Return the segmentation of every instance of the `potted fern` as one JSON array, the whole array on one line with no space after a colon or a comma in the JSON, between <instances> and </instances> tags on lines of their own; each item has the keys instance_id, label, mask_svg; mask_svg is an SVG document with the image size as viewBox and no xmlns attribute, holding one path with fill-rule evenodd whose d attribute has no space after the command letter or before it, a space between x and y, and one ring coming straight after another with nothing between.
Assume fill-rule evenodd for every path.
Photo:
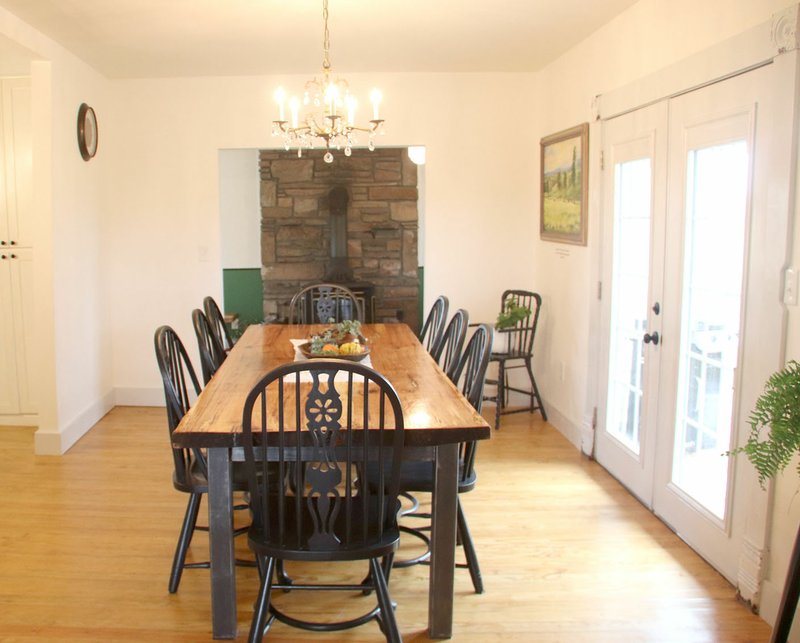
<instances>
[{"instance_id":1,"label":"potted fern","mask_svg":"<svg viewBox=\"0 0 800 643\"><path fill-rule=\"evenodd\" d=\"M796 454L800 454L800 364L792 359L784 367L769 378L761 395L758 399L748 421L751 431L746 444L729 452L728 455L745 454L757 470L760 483L763 489L767 480L773 478L788 466ZM778 614L771 638L771 643L783 643L787 641L800 595L800 529L798 529ZM800 475L800 461L796 468ZM769 434L765 436L765 429L770 429Z\"/></svg>"},{"instance_id":2,"label":"potted fern","mask_svg":"<svg viewBox=\"0 0 800 643\"><path fill-rule=\"evenodd\" d=\"M505 302L503 308L497 317L493 331L493 348L495 352L503 352L508 350L508 332L514 329L517 323L525 319L530 316L532 311L529 307L521 305L516 297L510 297Z\"/></svg>"}]
</instances>

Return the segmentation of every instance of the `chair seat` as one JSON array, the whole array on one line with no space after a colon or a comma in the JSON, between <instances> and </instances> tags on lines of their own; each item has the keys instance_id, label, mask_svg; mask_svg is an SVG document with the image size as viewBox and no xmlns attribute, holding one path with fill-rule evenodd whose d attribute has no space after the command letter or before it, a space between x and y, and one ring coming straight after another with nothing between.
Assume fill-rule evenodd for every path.
<instances>
[{"instance_id":1,"label":"chair seat","mask_svg":"<svg viewBox=\"0 0 800 643\"><path fill-rule=\"evenodd\" d=\"M399 545L399 529L395 526L378 534L373 527L365 527L363 520L363 502L354 503L349 516L342 502L336 515L334 527L325 533L321 533L314 523L307 504L310 498L306 497L301 500L299 521L297 508L294 502L282 503L285 510L283 541L278 538L279 530L273 527L271 534L254 524L248 532L248 544L257 555L277 558L283 560L297 560L301 561L360 560L385 556L395 552ZM279 501L277 497L273 496L267 500L268 508L266 515L277 521ZM367 515L374 516L380 510L380 501L387 502L372 495L367 501L368 505ZM353 544L342 543L333 534L341 534L343 538L346 533L354 534ZM393 507L384 506L383 511L396 513L399 507L398 503ZM362 536L366 531L368 535L365 540Z\"/></svg>"},{"instance_id":2,"label":"chair seat","mask_svg":"<svg viewBox=\"0 0 800 643\"><path fill-rule=\"evenodd\" d=\"M433 493L435 473L435 463L431 461L403 461L401 465L400 482L400 490L406 492ZM460 459L458 467L458 493L468 492L475 486L477 479L477 473L474 469L469 476L464 477L464 463ZM369 463L366 470L366 476L372 489L374 482L378 477L378 463Z\"/></svg>"},{"instance_id":3,"label":"chair seat","mask_svg":"<svg viewBox=\"0 0 800 643\"><path fill-rule=\"evenodd\" d=\"M179 480L177 473L173 472L173 484L175 489L187 493L196 493L203 494L208 493L208 481L202 467L196 459L192 458L190 465L188 467L183 481ZM232 463L232 491L247 491L249 485L243 463L237 462Z\"/></svg>"},{"instance_id":4,"label":"chair seat","mask_svg":"<svg viewBox=\"0 0 800 643\"><path fill-rule=\"evenodd\" d=\"M520 351L511 351L507 352L492 352L490 356L490 360L493 361L515 359L526 359L530 356L528 354Z\"/></svg>"}]
</instances>

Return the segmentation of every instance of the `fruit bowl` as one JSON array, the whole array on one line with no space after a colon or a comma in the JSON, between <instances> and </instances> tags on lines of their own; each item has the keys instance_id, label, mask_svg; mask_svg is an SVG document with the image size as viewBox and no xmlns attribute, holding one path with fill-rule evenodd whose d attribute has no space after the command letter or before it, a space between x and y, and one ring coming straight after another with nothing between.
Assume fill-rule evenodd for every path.
<instances>
[{"instance_id":1,"label":"fruit bowl","mask_svg":"<svg viewBox=\"0 0 800 643\"><path fill-rule=\"evenodd\" d=\"M362 351L358 353L333 353L332 351L315 353L311 351L311 342L309 341L299 345L298 347L301 353L308 359L341 359L349 361L359 362L365 359L370 353L370 349L364 340L361 344Z\"/></svg>"}]
</instances>

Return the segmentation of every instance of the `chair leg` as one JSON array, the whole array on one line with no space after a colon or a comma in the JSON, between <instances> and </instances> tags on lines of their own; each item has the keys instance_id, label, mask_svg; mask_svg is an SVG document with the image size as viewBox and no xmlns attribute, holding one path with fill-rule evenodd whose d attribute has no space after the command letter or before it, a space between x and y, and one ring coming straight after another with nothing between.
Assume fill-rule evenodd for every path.
<instances>
[{"instance_id":1,"label":"chair leg","mask_svg":"<svg viewBox=\"0 0 800 643\"><path fill-rule=\"evenodd\" d=\"M276 575L277 579L280 584L291 585L293 581L287 574L285 570L285 562L282 560L278 560L276 566Z\"/></svg>"},{"instance_id":2,"label":"chair leg","mask_svg":"<svg viewBox=\"0 0 800 643\"><path fill-rule=\"evenodd\" d=\"M504 397L505 393L504 388L505 373L503 361L501 359L498 363L497 392L497 397L495 409L495 428L497 431L500 427L500 423L501 413L504 406Z\"/></svg>"},{"instance_id":3,"label":"chair leg","mask_svg":"<svg viewBox=\"0 0 800 643\"><path fill-rule=\"evenodd\" d=\"M264 572L260 584L259 593L254 608L254 613L248 640L251 643L261 643L267 623L269 611L269 598L272 582L272 576L275 563L275 558L266 558L266 565L259 558L259 571L263 568Z\"/></svg>"},{"instance_id":4,"label":"chair leg","mask_svg":"<svg viewBox=\"0 0 800 643\"><path fill-rule=\"evenodd\" d=\"M187 552L191 542L197 520L202 494L193 494L190 495L181 530L175 552L170 576L169 587L169 593L176 593L180 582Z\"/></svg>"},{"instance_id":5,"label":"chair leg","mask_svg":"<svg viewBox=\"0 0 800 643\"><path fill-rule=\"evenodd\" d=\"M529 358L524 361L528 372L531 385L531 413L538 407L543 419L547 422L547 416L534 376L532 370L531 359Z\"/></svg>"},{"instance_id":6,"label":"chair leg","mask_svg":"<svg viewBox=\"0 0 800 643\"><path fill-rule=\"evenodd\" d=\"M475 592L479 594L483 593L484 589L478 560L460 499L457 502L457 527L463 546L467 561L467 566L471 577Z\"/></svg>"},{"instance_id":7,"label":"chair leg","mask_svg":"<svg viewBox=\"0 0 800 643\"><path fill-rule=\"evenodd\" d=\"M373 557L370 561L370 569L375 585L376 592L380 609L380 617L382 629L387 640L391 643L402 643L402 641L389 594L388 587L382 566L380 560Z\"/></svg>"}]
</instances>

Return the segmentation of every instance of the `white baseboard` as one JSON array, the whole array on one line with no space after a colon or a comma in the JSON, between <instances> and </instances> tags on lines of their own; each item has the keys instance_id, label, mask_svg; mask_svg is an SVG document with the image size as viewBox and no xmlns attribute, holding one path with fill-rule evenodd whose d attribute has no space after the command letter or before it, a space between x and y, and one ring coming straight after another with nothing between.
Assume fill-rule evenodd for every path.
<instances>
[{"instance_id":1,"label":"white baseboard","mask_svg":"<svg viewBox=\"0 0 800 643\"><path fill-rule=\"evenodd\" d=\"M162 388L121 388L117 387L114 396L115 405L120 406L165 406L164 396L164 392Z\"/></svg>"},{"instance_id":2,"label":"white baseboard","mask_svg":"<svg viewBox=\"0 0 800 643\"><path fill-rule=\"evenodd\" d=\"M765 580L761 585L759 609L759 616L769 624L774 627L782 596L782 588L778 588L771 580Z\"/></svg>"},{"instance_id":3,"label":"white baseboard","mask_svg":"<svg viewBox=\"0 0 800 643\"><path fill-rule=\"evenodd\" d=\"M38 414L13 414L11 415L0 415L0 426L38 426Z\"/></svg>"},{"instance_id":4,"label":"white baseboard","mask_svg":"<svg viewBox=\"0 0 800 643\"><path fill-rule=\"evenodd\" d=\"M582 438L582 432L581 427L575 424L558 411L558 409L548 405L546 409L548 417L548 423L555 427L561 433L579 450L581 450Z\"/></svg>"},{"instance_id":5,"label":"white baseboard","mask_svg":"<svg viewBox=\"0 0 800 643\"><path fill-rule=\"evenodd\" d=\"M86 409L60 431L55 431L41 428L34 434L34 452L38 455L62 455L84 435L106 414L114 407L114 392L109 392Z\"/></svg>"}]
</instances>

